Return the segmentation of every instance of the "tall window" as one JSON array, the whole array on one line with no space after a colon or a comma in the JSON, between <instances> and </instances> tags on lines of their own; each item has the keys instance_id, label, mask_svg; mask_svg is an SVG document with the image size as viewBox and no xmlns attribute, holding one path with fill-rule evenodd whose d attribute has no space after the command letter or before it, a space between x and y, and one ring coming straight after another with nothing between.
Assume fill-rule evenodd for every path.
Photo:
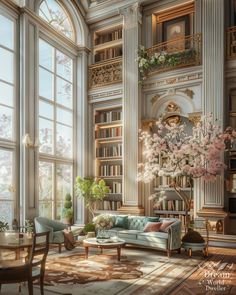
<instances>
[{"instance_id":1,"label":"tall window","mask_svg":"<svg viewBox=\"0 0 236 295\"><path fill-rule=\"evenodd\" d=\"M70 19L65 11L59 3L55 0L44 0L41 4L39 8L39 16L41 17L50 24L65 35L73 40L74 40L74 36L73 27L71 23Z\"/></svg>"},{"instance_id":2,"label":"tall window","mask_svg":"<svg viewBox=\"0 0 236 295\"><path fill-rule=\"evenodd\" d=\"M16 67L15 62L16 58L15 29L15 25L14 21L5 16L0 14L0 220L11 224L14 217L14 210L16 203L15 197L16 161L15 157L16 141L16 118L15 109L16 105L15 92L15 77Z\"/></svg>"},{"instance_id":3,"label":"tall window","mask_svg":"<svg viewBox=\"0 0 236 295\"><path fill-rule=\"evenodd\" d=\"M62 219L63 203L66 193L72 193L73 189L73 129L74 125L73 106L74 105L73 98L73 60L68 56L40 38L39 43L39 111L38 128L40 146L39 147L40 158L39 167L39 212L40 216L45 216L51 218Z\"/></svg>"}]
</instances>

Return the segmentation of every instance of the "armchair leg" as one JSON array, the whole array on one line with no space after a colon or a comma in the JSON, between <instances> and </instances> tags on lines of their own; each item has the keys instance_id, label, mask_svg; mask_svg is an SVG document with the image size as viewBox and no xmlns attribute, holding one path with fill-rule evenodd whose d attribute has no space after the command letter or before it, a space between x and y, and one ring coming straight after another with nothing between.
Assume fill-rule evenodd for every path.
<instances>
[{"instance_id":1,"label":"armchair leg","mask_svg":"<svg viewBox=\"0 0 236 295\"><path fill-rule=\"evenodd\" d=\"M181 248L178 249L178 254L181 254Z\"/></svg>"},{"instance_id":2,"label":"armchair leg","mask_svg":"<svg viewBox=\"0 0 236 295\"><path fill-rule=\"evenodd\" d=\"M57 245L59 246L59 253L61 253L61 244Z\"/></svg>"}]
</instances>

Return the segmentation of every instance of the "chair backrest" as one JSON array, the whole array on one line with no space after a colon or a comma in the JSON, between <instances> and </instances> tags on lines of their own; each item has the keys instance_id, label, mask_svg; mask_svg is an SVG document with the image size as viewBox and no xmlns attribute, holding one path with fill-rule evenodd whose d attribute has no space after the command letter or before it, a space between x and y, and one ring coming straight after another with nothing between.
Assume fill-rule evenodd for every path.
<instances>
[{"instance_id":1,"label":"chair backrest","mask_svg":"<svg viewBox=\"0 0 236 295\"><path fill-rule=\"evenodd\" d=\"M49 232L45 232L41 233L35 233L33 236L33 243L29 260L29 263L32 268L38 266L40 266L40 269L41 273L44 273L45 267L46 258L49 250Z\"/></svg>"}]
</instances>

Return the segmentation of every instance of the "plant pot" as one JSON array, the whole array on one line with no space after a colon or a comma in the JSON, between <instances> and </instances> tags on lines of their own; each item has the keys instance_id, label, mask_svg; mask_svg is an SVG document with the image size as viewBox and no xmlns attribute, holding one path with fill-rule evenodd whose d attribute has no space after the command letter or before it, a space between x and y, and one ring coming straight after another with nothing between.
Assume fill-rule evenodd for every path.
<instances>
[{"instance_id":1,"label":"plant pot","mask_svg":"<svg viewBox=\"0 0 236 295\"><path fill-rule=\"evenodd\" d=\"M70 225L72 224L72 217L68 218L69 217L65 217L63 220L63 223Z\"/></svg>"}]
</instances>

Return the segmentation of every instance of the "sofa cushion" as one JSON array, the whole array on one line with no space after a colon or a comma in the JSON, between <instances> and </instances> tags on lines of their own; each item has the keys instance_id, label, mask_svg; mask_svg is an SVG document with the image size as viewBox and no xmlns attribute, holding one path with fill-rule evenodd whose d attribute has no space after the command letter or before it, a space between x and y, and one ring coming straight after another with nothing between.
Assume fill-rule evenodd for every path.
<instances>
[{"instance_id":1,"label":"sofa cushion","mask_svg":"<svg viewBox=\"0 0 236 295\"><path fill-rule=\"evenodd\" d=\"M125 230L123 229L125 228L113 227L115 228L110 228L112 229L108 230L110 236L118 236L119 231Z\"/></svg>"},{"instance_id":2,"label":"sofa cushion","mask_svg":"<svg viewBox=\"0 0 236 295\"><path fill-rule=\"evenodd\" d=\"M154 242L152 243L157 243L157 247L159 243L160 244L164 244L167 245L168 238L168 234L163 232L150 232L146 233L141 233L137 235L137 240L143 241Z\"/></svg>"},{"instance_id":3,"label":"sofa cushion","mask_svg":"<svg viewBox=\"0 0 236 295\"><path fill-rule=\"evenodd\" d=\"M159 230L161 232L167 232L169 228L171 225L172 223L173 225L174 221L169 221L165 220L167 221L163 221L161 226Z\"/></svg>"},{"instance_id":4,"label":"sofa cushion","mask_svg":"<svg viewBox=\"0 0 236 295\"><path fill-rule=\"evenodd\" d=\"M146 221L149 222L159 222L160 221L160 217L146 217Z\"/></svg>"},{"instance_id":5,"label":"sofa cushion","mask_svg":"<svg viewBox=\"0 0 236 295\"><path fill-rule=\"evenodd\" d=\"M121 228L128 229L128 216L117 216L115 222L114 227L119 227Z\"/></svg>"},{"instance_id":6,"label":"sofa cushion","mask_svg":"<svg viewBox=\"0 0 236 295\"><path fill-rule=\"evenodd\" d=\"M142 231L134 230L122 230L118 232L118 234L119 238L124 239L132 239L136 240L137 239L137 235L140 233L142 233Z\"/></svg>"},{"instance_id":7,"label":"sofa cushion","mask_svg":"<svg viewBox=\"0 0 236 295\"><path fill-rule=\"evenodd\" d=\"M147 222L147 221L146 217L142 216L129 216L128 220L129 222L129 229L134 230L138 230L143 231L144 228Z\"/></svg>"},{"instance_id":8,"label":"sofa cushion","mask_svg":"<svg viewBox=\"0 0 236 295\"><path fill-rule=\"evenodd\" d=\"M157 232L159 231L161 226L162 226L162 222L148 222L145 227L143 231L144 232Z\"/></svg>"}]
</instances>

